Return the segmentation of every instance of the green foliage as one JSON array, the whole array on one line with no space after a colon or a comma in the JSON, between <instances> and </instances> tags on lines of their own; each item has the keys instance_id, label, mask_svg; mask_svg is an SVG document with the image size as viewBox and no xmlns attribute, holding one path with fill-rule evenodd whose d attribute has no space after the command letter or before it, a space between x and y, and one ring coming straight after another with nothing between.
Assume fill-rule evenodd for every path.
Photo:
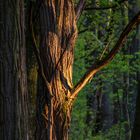
<instances>
[{"instance_id":1,"label":"green foliage","mask_svg":"<svg viewBox=\"0 0 140 140\"><path fill-rule=\"evenodd\" d=\"M131 52L132 48L136 47L134 43L134 39L138 40L136 31L133 31L128 37L127 42L122 50L120 50L111 63L101 71L97 73L94 77L84 89L80 93L74 107L72 115L72 122L70 132L70 140L117 140L115 139L124 140L126 134L125 129L125 125L131 123L124 120L123 107L124 100L128 99L128 112L132 112L129 110L134 110L134 97L137 84L136 76L138 71L140 68L140 51L136 50ZM114 4L118 6L118 8L111 10L98 10L84 11L79 21L78 25L79 33L79 37L75 49L75 55L74 70L73 74L74 84L76 84L89 67L96 61L100 59L105 57L108 53L115 45L122 31L125 27L128 22L129 18L128 13L130 12L124 4L120 6L118 1L112 0L114 1L103 0L97 1L95 5L92 0L88 0L87 3L88 7L104 7L114 5ZM110 105L110 109L113 116L114 107L115 108L117 107L113 104L116 102L120 104L118 109L119 115L118 122L115 124L112 123L110 127L105 130L101 129L98 133L94 133L96 122L96 117L98 117L97 103L97 99L93 99L94 108L92 108L87 105L89 101L87 97L90 96L96 98L97 94L101 89L101 96L107 94ZM88 125L87 118L93 118ZM124 90L129 90L129 94L126 98L126 91ZM128 77L129 83L125 82L127 75ZM103 54L104 48L107 48L105 52ZM90 114L87 117L87 112ZM127 85L129 89L126 89Z\"/></svg>"},{"instance_id":2,"label":"green foliage","mask_svg":"<svg viewBox=\"0 0 140 140\"><path fill-rule=\"evenodd\" d=\"M75 103L74 108L72 114L72 120L70 134L70 140L77 140L77 137L82 140L83 138L84 140L83 135L85 132L85 128L86 112L86 99L85 101L86 97L85 90L82 90L79 95L78 98L78 99ZM85 43L83 39L82 41L82 38L79 38L77 42L75 50L74 73L73 73L74 84L78 82L78 81L85 72L85 68L84 57L85 53L84 48Z\"/></svg>"}]
</instances>

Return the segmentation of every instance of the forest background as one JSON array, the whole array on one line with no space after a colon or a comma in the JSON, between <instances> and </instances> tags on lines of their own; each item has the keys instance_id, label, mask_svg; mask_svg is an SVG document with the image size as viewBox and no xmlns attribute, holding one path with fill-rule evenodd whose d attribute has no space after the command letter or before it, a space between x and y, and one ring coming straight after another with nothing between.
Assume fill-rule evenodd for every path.
<instances>
[{"instance_id":1,"label":"forest background","mask_svg":"<svg viewBox=\"0 0 140 140\"><path fill-rule=\"evenodd\" d=\"M73 112L73 116L71 130L71 139L74 140L78 137L78 139L83 140L127 140L131 139L131 135L134 121L136 102L137 95L140 91L140 72L139 74L140 64L139 60L140 54L140 25L128 37L127 42L124 48L119 52L115 58L107 67L102 70L95 76L78 96L79 100L76 101ZM104 55L103 53L107 53L116 42L120 35L122 31L127 24L133 17L138 11L140 7L140 0L131 0L122 2L102 0L100 1L90 1L88 6L93 5L93 8L86 8L81 17L78 25L79 29L79 36L75 53L74 75L74 79L76 82L80 76L87 70L92 63ZM105 51L103 51L105 47Z\"/></svg>"}]
</instances>

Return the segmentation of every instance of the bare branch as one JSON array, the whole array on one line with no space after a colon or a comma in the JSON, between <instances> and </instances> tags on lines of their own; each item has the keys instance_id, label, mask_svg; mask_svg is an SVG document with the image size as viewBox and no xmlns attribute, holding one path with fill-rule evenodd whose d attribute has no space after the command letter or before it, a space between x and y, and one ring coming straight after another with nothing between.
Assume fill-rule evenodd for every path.
<instances>
[{"instance_id":1,"label":"bare branch","mask_svg":"<svg viewBox=\"0 0 140 140\"><path fill-rule=\"evenodd\" d=\"M105 10L114 9L118 8L118 4L113 4L115 5L111 5L106 7L86 7L82 10ZM122 0L119 2L119 6L120 5L125 2L129 0Z\"/></svg>"},{"instance_id":2,"label":"bare branch","mask_svg":"<svg viewBox=\"0 0 140 140\"><path fill-rule=\"evenodd\" d=\"M76 20L77 22L83 10L104 10L113 9L114 7L114 9L118 8L118 4L111 5L106 7L85 7L86 1L87 0L79 0L79 1L75 10L76 16ZM120 0L119 4L121 4L129 0Z\"/></svg>"},{"instance_id":3,"label":"bare branch","mask_svg":"<svg viewBox=\"0 0 140 140\"><path fill-rule=\"evenodd\" d=\"M76 16L76 20L77 22L82 12L86 2L86 0L79 0L79 1L75 10Z\"/></svg>"},{"instance_id":4,"label":"bare branch","mask_svg":"<svg viewBox=\"0 0 140 140\"><path fill-rule=\"evenodd\" d=\"M78 35L86 32L87 31L92 31L92 29L91 29L88 28L84 29L78 32Z\"/></svg>"},{"instance_id":5,"label":"bare branch","mask_svg":"<svg viewBox=\"0 0 140 140\"><path fill-rule=\"evenodd\" d=\"M87 83L96 73L104 67L110 62L111 62L111 61L120 49L121 47L122 49L123 45L126 41L126 39L128 35L134 28L135 27L140 23L140 10L138 13L129 23L121 34L119 38L119 39L116 44L110 52L104 59L93 64L91 67L80 80L74 87L71 92L72 96L71 94L71 99L75 99L75 96L76 98L79 92Z\"/></svg>"},{"instance_id":6,"label":"bare branch","mask_svg":"<svg viewBox=\"0 0 140 140\"><path fill-rule=\"evenodd\" d=\"M102 52L100 58L99 56L99 60L103 60L102 59L106 51L109 50L109 44L111 43L112 39L110 39L110 40L104 48L104 50Z\"/></svg>"}]
</instances>

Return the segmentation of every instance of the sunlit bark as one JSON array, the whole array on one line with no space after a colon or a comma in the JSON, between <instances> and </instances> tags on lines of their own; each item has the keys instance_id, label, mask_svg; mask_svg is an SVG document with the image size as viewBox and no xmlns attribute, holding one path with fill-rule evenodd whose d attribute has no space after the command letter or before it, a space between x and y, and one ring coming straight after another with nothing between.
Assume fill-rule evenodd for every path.
<instances>
[{"instance_id":1,"label":"sunlit bark","mask_svg":"<svg viewBox=\"0 0 140 140\"><path fill-rule=\"evenodd\" d=\"M38 77L37 105L37 126L35 140L68 140L68 135L69 127L71 119L71 114L73 103L77 96L79 92L95 74L105 66L113 59L115 55L122 46L127 36L132 30L140 21L140 13L138 13L132 21L128 25L122 33L118 41L115 46L107 56L102 60L97 63L93 64L91 67L79 82L73 88L72 77L72 70L74 55L74 47L77 35L75 8L72 0L47 0L41 1L37 0L33 5L31 9L31 18L30 25L33 43L34 43L34 49L38 62L39 66Z\"/></svg>"},{"instance_id":2,"label":"sunlit bark","mask_svg":"<svg viewBox=\"0 0 140 140\"><path fill-rule=\"evenodd\" d=\"M68 133L71 117L72 101L69 99L70 95L70 91L73 85L72 82L72 70L74 55L74 49L75 41L77 34L76 22L74 5L72 0L59 0L55 1L47 0L41 3L38 0L32 11L32 21L31 28L33 28L32 33L35 34L34 42L36 41L35 45L36 49L36 54L38 58L41 72L39 70L38 77L39 77L38 81L37 104L37 120L36 139L38 140L42 139L43 140L49 139L48 140L68 140ZM44 80L48 84L44 85ZM34 18L37 14L38 19ZM39 29L35 29L36 26Z\"/></svg>"}]
</instances>

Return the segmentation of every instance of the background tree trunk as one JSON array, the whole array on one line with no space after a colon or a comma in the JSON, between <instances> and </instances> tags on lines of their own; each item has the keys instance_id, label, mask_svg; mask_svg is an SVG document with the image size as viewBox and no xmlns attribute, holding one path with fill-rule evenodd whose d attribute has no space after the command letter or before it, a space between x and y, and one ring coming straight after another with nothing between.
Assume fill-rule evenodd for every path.
<instances>
[{"instance_id":1,"label":"background tree trunk","mask_svg":"<svg viewBox=\"0 0 140 140\"><path fill-rule=\"evenodd\" d=\"M136 103L136 107L135 118L133 128L131 140L139 140L140 136L140 93L139 95L140 91L140 77L137 78L139 78L138 83L138 93Z\"/></svg>"},{"instance_id":2,"label":"background tree trunk","mask_svg":"<svg viewBox=\"0 0 140 140\"><path fill-rule=\"evenodd\" d=\"M131 140L139 140L140 136L140 132L139 134L140 130L140 110L139 112L140 108L140 72L137 72L137 79L136 77L137 83L137 88L136 86L137 91L136 102L135 111L134 120L132 134ZM140 46L140 39L138 38L136 38L137 45ZM139 29L140 31L140 25L137 30L138 34L139 37L140 34ZM140 58L139 56L138 60ZM139 47L138 49L140 49Z\"/></svg>"},{"instance_id":3,"label":"background tree trunk","mask_svg":"<svg viewBox=\"0 0 140 140\"><path fill-rule=\"evenodd\" d=\"M135 79L137 80L137 85L135 89L136 89L135 92L135 96L136 102L135 111L134 120L132 134L131 140L139 140L140 138L140 110L139 112L140 108L140 73L139 68L136 73ZM140 25L139 25L136 30L136 34L133 44L134 45L130 48L132 49L132 53L135 53L140 51ZM134 16L135 13L139 10L140 6L140 0L137 0L133 2L130 1L130 3L132 7L131 14L130 16ZM138 59L139 62L140 57L138 56L135 57Z\"/></svg>"},{"instance_id":4,"label":"background tree trunk","mask_svg":"<svg viewBox=\"0 0 140 140\"><path fill-rule=\"evenodd\" d=\"M27 93L27 87L26 66L26 55L25 46L24 17L24 4L23 0L17 0L13 1L9 0L2 0L0 6L0 21L1 27L0 34L0 139L3 140L28 140L28 109L27 100L28 102Z\"/></svg>"}]
</instances>

